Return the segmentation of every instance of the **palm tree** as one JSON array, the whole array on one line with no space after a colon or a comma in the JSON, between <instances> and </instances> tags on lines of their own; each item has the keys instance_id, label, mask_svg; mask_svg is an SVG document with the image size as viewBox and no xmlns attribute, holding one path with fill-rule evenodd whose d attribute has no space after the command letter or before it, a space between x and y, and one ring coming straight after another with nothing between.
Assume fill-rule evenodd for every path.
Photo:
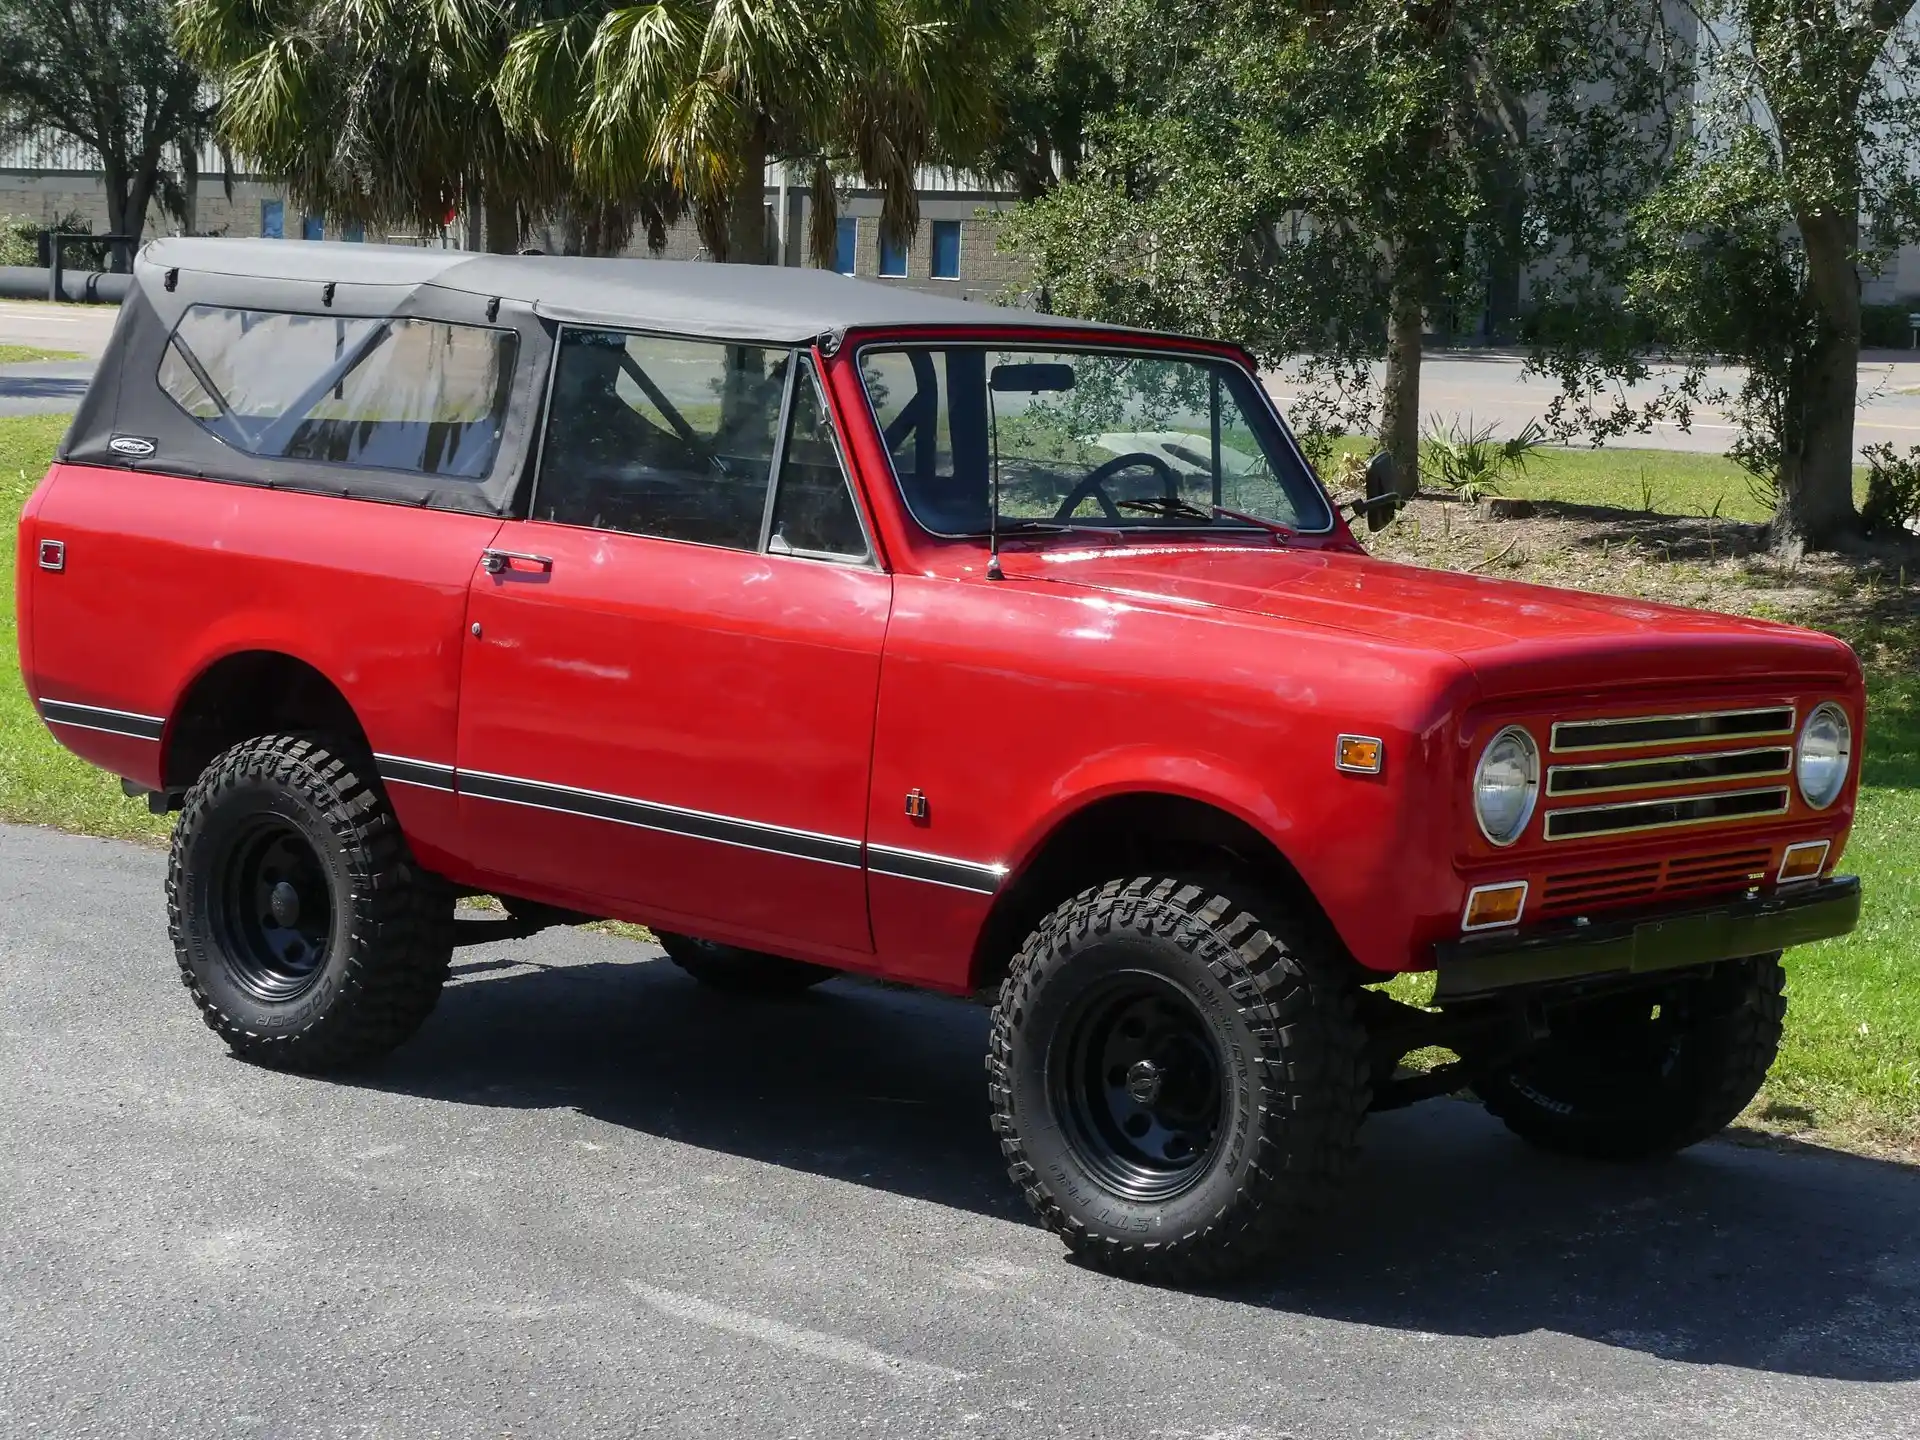
<instances>
[{"instance_id":1,"label":"palm tree","mask_svg":"<svg viewBox=\"0 0 1920 1440\"><path fill-rule=\"evenodd\" d=\"M832 257L837 215L836 178L859 177L884 192L882 226L892 238L906 238L919 224L915 172L927 163L963 163L984 153L997 123L995 65L1021 41L1025 8L1014 0L653 0L649 3L586 0L555 16L551 2L509 41L494 90L508 134L537 148L563 150L583 194L627 196L662 182L690 208L712 255L721 260L765 262L764 173L769 159L796 163L808 177L813 198L809 247L822 265Z\"/></svg>"},{"instance_id":2,"label":"palm tree","mask_svg":"<svg viewBox=\"0 0 1920 1440\"><path fill-rule=\"evenodd\" d=\"M220 136L265 171L282 177L297 200L336 219L437 233L462 209L481 220L487 249L515 250L531 215L576 199L566 156L504 126L492 85L512 32L510 9L496 0L297 0L267 7L252 0L176 0L176 33L182 49L201 64L221 87ZM595 195L596 229L623 239L654 196L626 197L622 206Z\"/></svg>"}]
</instances>

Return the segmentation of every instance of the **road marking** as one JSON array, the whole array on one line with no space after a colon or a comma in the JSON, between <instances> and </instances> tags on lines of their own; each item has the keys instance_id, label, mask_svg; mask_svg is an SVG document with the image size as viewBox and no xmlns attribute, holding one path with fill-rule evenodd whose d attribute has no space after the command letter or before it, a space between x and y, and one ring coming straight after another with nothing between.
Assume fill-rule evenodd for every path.
<instances>
[{"instance_id":1,"label":"road marking","mask_svg":"<svg viewBox=\"0 0 1920 1440\"><path fill-rule=\"evenodd\" d=\"M691 1295L627 1280L624 1284L640 1301L662 1314L808 1356L895 1377L942 1383L968 1378L964 1372L894 1356L852 1340L731 1309Z\"/></svg>"}]
</instances>

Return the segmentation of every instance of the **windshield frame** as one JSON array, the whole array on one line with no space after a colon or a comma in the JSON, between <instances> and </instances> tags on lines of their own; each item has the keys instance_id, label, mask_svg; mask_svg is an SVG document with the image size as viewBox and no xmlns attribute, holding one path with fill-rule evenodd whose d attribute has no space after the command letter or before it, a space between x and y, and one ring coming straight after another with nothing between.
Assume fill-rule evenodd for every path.
<instances>
[{"instance_id":1,"label":"windshield frame","mask_svg":"<svg viewBox=\"0 0 1920 1440\"><path fill-rule=\"evenodd\" d=\"M1055 332L1040 336L1026 331L975 338L964 332L872 335L848 347L846 359L903 513L921 531L940 540L987 540L988 528L949 531L933 528L916 513L883 437L884 429L869 392L861 362L868 350L890 351L979 349L1040 354L1063 353L1133 356L1225 366L1240 372L1257 397L1261 409L1323 506L1325 524L1314 527L1271 521L1291 538L1330 539L1340 535L1339 509L1246 357L1231 347L1211 348L1178 341L1163 345L1118 333L1106 342L1081 338L1077 332ZM1118 536L1159 535L1274 536L1272 529L1218 517L1208 522L1137 521L1118 524L1081 522L1073 528ZM1045 533L1022 527L1007 531L1017 518L1000 516L1001 534L1028 540Z\"/></svg>"}]
</instances>

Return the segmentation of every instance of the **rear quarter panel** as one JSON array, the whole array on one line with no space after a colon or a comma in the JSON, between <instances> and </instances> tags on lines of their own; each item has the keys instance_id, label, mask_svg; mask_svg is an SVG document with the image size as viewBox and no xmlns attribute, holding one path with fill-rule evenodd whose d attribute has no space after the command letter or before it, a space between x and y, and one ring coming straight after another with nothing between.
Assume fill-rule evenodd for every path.
<instances>
[{"instance_id":1,"label":"rear quarter panel","mask_svg":"<svg viewBox=\"0 0 1920 1440\"><path fill-rule=\"evenodd\" d=\"M30 696L36 694L33 640L33 600L38 570L36 517L55 478L51 471L39 484L26 500L16 534L15 570L14 574L16 643L23 684Z\"/></svg>"},{"instance_id":2,"label":"rear quarter panel","mask_svg":"<svg viewBox=\"0 0 1920 1440\"><path fill-rule=\"evenodd\" d=\"M494 518L97 467L62 466L41 493L35 534L67 543L66 570L37 577L32 617L35 697L171 718L194 679L221 658L247 651L277 651L304 661L329 678L350 703L376 751L452 764L467 588L480 553L500 526ZM60 726L55 734L83 757L150 787L161 784L165 740L160 744ZM416 846L452 842L452 797L395 786L394 801Z\"/></svg>"}]
</instances>

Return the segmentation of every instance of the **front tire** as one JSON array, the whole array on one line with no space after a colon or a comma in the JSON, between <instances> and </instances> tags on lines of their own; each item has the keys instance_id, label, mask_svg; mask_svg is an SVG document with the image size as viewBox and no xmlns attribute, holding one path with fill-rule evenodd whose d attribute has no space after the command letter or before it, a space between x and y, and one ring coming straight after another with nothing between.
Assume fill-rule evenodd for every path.
<instances>
[{"instance_id":1,"label":"front tire","mask_svg":"<svg viewBox=\"0 0 1920 1440\"><path fill-rule=\"evenodd\" d=\"M734 994L795 995L839 974L835 969L681 935L656 932L656 940L674 964L707 987Z\"/></svg>"},{"instance_id":2,"label":"front tire","mask_svg":"<svg viewBox=\"0 0 1920 1440\"><path fill-rule=\"evenodd\" d=\"M1719 964L1666 986L1596 1001L1554 1018L1548 1037L1537 1046L1474 1084L1487 1109L1524 1140L1554 1152L1607 1160L1637 1160L1670 1154L1715 1135L1737 1118L1758 1092L1778 1051L1785 1016L1784 973L1778 952Z\"/></svg>"},{"instance_id":3,"label":"front tire","mask_svg":"<svg viewBox=\"0 0 1920 1440\"><path fill-rule=\"evenodd\" d=\"M993 1013L987 1066L994 1121L1012 1178L1040 1217L1081 1258L1112 1273L1169 1284L1211 1278L1258 1261L1326 1204L1353 1161L1371 1092L1365 1034L1356 1014L1357 983L1335 944L1268 903L1250 907L1200 884L1152 876L1112 883L1070 899L1040 924L1016 956Z\"/></svg>"},{"instance_id":4,"label":"front tire","mask_svg":"<svg viewBox=\"0 0 1920 1440\"><path fill-rule=\"evenodd\" d=\"M209 1026L241 1057L275 1068L316 1072L363 1062L396 1048L418 1028L437 1001L452 954L454 895L449 887L414 864L384 793L358 765L316 737L281 735L244 740L215 759L188 793L172 839L168 883L169 922L182 979Z\"/></svg>"}]
</instances>

